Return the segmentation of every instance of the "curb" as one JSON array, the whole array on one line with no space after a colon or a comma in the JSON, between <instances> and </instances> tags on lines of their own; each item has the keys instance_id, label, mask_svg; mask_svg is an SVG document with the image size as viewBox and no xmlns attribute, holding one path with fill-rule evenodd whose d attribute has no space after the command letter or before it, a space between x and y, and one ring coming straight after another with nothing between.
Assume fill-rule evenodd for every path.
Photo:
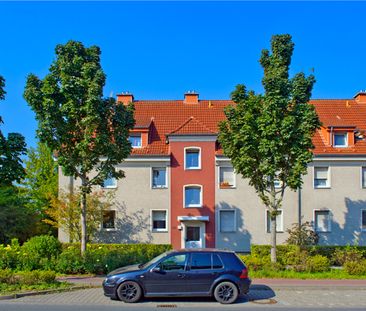
<instances>
[{"instance_id":1,"label":"curb","mask_svg":"<svg viewBox=\"0 0 366 311\"><path fill-rule=\"evenodd\" d=\"M40 295L56 293L71 291L78 290L96 288L100 288L101 286L88 285L84 285L82 286L74 286L67 288L54 289L38 291L34 291L21 293L16 293L9 295L0 296L0 300L7 300L16 299L29 296L33 296Z\"/></svg>"}]
</instances>

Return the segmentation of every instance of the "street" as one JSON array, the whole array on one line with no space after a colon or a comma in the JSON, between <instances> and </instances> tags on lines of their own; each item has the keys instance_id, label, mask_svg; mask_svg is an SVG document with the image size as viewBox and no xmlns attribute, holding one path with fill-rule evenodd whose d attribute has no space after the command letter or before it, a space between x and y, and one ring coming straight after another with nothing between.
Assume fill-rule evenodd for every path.
<instances>
[{"instance_id":1,"label":"street","mask_svg":"<svg viewBox=\"0 0 366 311\"><path fill-rule=\"evenodd\" d=\"M137 310L176 309L185 310L240 309L252 310L260 308L267 308L279 310L303 310L308 309L318 310L330 308L340 310L361 309L365 309L366 305L366 288L358 289L354 287L346 288L317 288L313 287L291 288L274 288L264 285L253 285L252 289L248 296L242 297L234 305L220 305L212 299L206 298L173 298L145 299L136 304L127 304L117 301L113 301L103 296L102 288L97 288L59 293L25 297L17 299L0 301L0 311L35 311L52 310L59 311L78 310L82 311L91 310Z\"/></svg>"}]
</instances>

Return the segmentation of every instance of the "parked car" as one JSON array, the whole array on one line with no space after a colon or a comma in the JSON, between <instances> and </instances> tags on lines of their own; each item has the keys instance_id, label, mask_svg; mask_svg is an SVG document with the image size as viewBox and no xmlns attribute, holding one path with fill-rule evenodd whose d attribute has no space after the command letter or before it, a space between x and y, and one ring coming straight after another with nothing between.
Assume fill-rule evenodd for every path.
<instances>
[{"instance_id":1,"label":"parked car","mask_svg":"<svg viewBox=\"0 0 366 311\"><path fill-rule=\"evenodd\" d=\"M109 273L103 283L104 294L113 299L118 299L128 303L133 303L139 301L141 297L198 296L213 296L219 303L228 304L235 302L240 294L244 294L248 293L251 282L248 276L248 271L245 265L234 252L212 249L183 249L181 250L171 251L164 253L144 264L127 266L120 268Z\"/></svg>"}]
</instances>

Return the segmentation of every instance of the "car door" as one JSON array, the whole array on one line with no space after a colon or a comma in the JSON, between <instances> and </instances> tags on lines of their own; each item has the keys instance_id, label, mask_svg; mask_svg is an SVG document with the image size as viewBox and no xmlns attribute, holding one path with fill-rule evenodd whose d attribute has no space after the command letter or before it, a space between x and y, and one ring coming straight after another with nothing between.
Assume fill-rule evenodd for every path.
<instances>
[{"instance_id":1,"label":"car door","mask_svg":"<svg viewBox=\"0 0 366 311\"><path fill-rule=\"evenodd\" d=\"M188 254L184 253L182 254L178 254L170 255L162 260L155 268L151 269L145 273L142 281L144 285L145 289L147 295L172 295L189 292L189 287L187 283L186 273L187 274L186 268L188 260Z\"/></svg>"},{"instance_id":2,"label":"car door","mask_svg":"<svg viewBox=\"0 0 366 311\"><path fill-rule=\"evenodd\" d=\"M192 292L198 294L202 294L204 295L209 293L211 286L218 274L217 263L213 267L213 262L212 253L198 252L193 252L191 255L188 273L187 277L189 280L190 287Z\"/></svg>"}]
</instances>

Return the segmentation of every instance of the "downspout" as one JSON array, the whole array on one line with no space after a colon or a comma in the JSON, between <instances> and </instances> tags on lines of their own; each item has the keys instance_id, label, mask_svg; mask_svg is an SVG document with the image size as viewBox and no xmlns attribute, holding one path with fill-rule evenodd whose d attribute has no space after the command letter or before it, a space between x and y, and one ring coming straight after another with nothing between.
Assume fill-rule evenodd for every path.
<instances>
[{"instance_id":1,"label":"downspout","mask_svg":"<svg viewBox=\"0 0 366 311\"><path fill-rule=\"evenodd\" d=\"M298 223L299 227L301 227L302 221L302 200L301 187L299 187L298 190Z\"/></svg>"},{"instance_id":2,"label":"downspout","mask_svg":"<svg viewBox=\"0 0 366 311\"><path fill-rule=\"evenodd\" d=\"M330 137L330 146L333 146L333 126L331 126Z\"/></svg>"}]
</instances>

